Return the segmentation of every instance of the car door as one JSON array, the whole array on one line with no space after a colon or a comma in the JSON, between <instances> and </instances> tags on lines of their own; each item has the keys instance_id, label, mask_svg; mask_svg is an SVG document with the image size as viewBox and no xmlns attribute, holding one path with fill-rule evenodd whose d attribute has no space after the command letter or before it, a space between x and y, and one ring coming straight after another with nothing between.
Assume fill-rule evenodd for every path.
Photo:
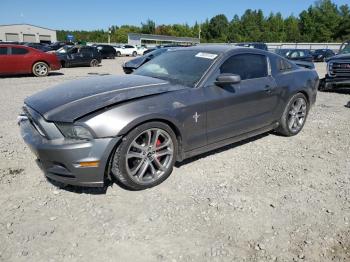
<instances>
[{"instance_id":1,"label":"car door","mask_svg":"<svg viewBox=\"0 0 350 262\"><path fill-rule=\"evenodd\" d=\"M79 50L78 47L75 47L71 49L67 52L67 62L68 62L70 66L75 66L79 65L80 59L80 57L78 53Z\"/></svg>"},{"instance_id":2,"label":"car door","mask_svg":"<svg viewBox=\"0 0 350 262\"><path fill-rule=\"evenodd\" d=\"M9 74L12 70L10 62L9 48L5 46L1 46L3 47L0 47L0 74Z\"/></svg>"},{"instance_id":3,"label":"car door","mask_svg":"<svg viewBox=\"0 0 350 262\"><path fill-rule=\"evenodd\" d=\"M134 47L129 45L125 45L125 54L128 55L132 55L133 50L134 52Z\"/></svg>"},{"instance_id":4,"label":"car door","mask_svg":"<svg viewBox=\"0 0 350 262\"><path fill-rule=\"evenodd\" d=\"M8 58L9 66L10 64L12 69L11 72L14 73L27 73L31 72L32 68L32 60L30 56L30 52L27 48L17 47L11 47L10 50L10 54Z\"/></svg>"},{"instance_id":5,"label":"car door","mask_svg":"<svg viewBox=\"0 0 350 262\"><path fill-rule=\"evenodd\" d=\"M229 58L214 72L204 90L206 96L208 100L207 107L207 138L209 144L246 133L267 126L273 122L273 114L274 110L278 104L278 96L276 90L276 83L271 74L270 64L267 56L261 54L251 53L233 55ZM215 86L215 80L218 75L226 73L240 75L241 79L240 83L224 87Z\"/></svg>"},{"instance_id":6,"label":"car door","mask_svg":"<svg viewBox=\"0 0 350 262\"><path fill-rule=\"evenodd\" d=\"M91 60L92 60L92 52L91 48L87 47L81 47L78 52L79 56L79 65L89 65Z\"/></svg>"}]
</instances>

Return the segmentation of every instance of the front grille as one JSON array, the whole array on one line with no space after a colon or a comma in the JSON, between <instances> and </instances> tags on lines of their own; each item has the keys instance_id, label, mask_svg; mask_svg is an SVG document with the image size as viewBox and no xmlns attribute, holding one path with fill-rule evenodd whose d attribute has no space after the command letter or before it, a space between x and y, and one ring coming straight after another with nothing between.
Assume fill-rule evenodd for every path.
<instances>
[{"instance_id":1,"label":"front grille","mask_svg":"<svg viewBox=\"0 0 350 262\"><path fill-rule=\"evenodd\" d=\"M350 61L341 61L337 62L330 62L328 66L329 66L329 72L330 76L337 77L346 77L350 76Z\"/></svg>"}]
</instances>

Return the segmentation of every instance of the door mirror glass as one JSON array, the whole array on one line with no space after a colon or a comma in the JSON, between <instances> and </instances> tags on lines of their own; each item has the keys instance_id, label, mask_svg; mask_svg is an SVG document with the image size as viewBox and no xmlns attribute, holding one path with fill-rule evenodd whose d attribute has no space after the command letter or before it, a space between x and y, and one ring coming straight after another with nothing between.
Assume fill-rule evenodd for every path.
<instances>
[{"instance_id":1,"label":"door mirror glass","mask_svg":"<svg viewBox=\"0 0 350 262\"><path fill-rule=\"evenodd\" d=\"M241 82L241 77L238 75L234 74L224 73L225 74L220 74L216 79L215 83L216 85L221 87L230 85L235 84L237 84Z\"/></svg>"}]
</instances>

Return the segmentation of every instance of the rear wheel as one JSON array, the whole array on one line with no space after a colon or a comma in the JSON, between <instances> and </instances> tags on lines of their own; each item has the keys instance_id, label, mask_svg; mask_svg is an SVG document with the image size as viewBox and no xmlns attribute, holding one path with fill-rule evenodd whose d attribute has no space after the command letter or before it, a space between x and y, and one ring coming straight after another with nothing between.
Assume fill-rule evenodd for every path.
<instances>
[{"instance_id":1,"label":"rear wheel","mask_svg":"<svg viewBox=\"0 0 350 262\"><path fill-rule=\"evenodd\" d=\"M99 64L98 60L96 59L92 59L90 62L90 67L97 67Z\"/></svg>"},{"instance_id":2,"label":"rear wheel","mask_svg":"<svg viewBox=\"0 0 350 262\"><path fill-rule=\"evenodd\" d=\"M309 109L309 105L305 95L301 93L298 93L292 97L289 101L284 111L280 121L280 126L276 131L281 134L285 136L293 136L298 134L302 129L305 123Z\"/></svg>"},{"instance_id":3,"label":"rear wheel","mask_svg":"<svg viewBox=\"0 0 350 262\"><path fill-rule=\"evenodd\" d=\"M32 71L35 76L40 77L47 76L49 72L49 68L48 64L47 64L44 62L38 62L34 64L32 68Z\"/></svg>"},{"instance_id":4,"label":"rear wheel","mask_svg":"<svg viewBox=\"0 0 350 262\"><path fill-rule=\"evenodd\" d=\"M116 54L117 57L120 57L121 56L121 52L118 51Z\"/></svg>"},{"instance_id":5,"label":"rear wheel","mask_svg":"<svg viewBox=\"0 0 350 262\"><path fill-rule=\"evenodd\" d=\"M137 52L135 50L132 54L132 56L135 56L133 57L137 56Z\"/></svg>"},{"instance_id":6,"label":"rear wheel","mask_svg":"<svg viewBox=\"0 0 350 262\"><path fill-rule=\"evenodd\" d=\"M149 122L137 127L124 137L122 143L118 146L112 159L112 175L125 186L130 189L137 190L141 190L155 186L161 183L169 177L172 171L176 159L177 146L177 142L175 134L169 126L160 122Z\"/></svg>"}]
</instances>

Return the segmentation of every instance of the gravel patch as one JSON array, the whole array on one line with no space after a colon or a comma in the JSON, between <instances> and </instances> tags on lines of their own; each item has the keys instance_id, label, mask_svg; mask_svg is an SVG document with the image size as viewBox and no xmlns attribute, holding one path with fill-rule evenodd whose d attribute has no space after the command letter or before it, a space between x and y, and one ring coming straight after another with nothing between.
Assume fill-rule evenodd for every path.
<instances>
[{"instance_id":1,"label":"gravel patch","mask_svg":"<svg viewBox=\"0 0 350 262\"><path fill-rule=\"evenodd\" d=\"M316 105L312 109L303 131L298 136L290 138L267 134L214 151L186 161L176 167L168 180L155 188L139 192L131 192L114 185L105 189L88 189L73 187L60 188L48 183L34 161L34 156L23 142L16 121L24 98L38 91L64 81L100 74L122 74L121 64L130 58L118 58L114 60L105 60L99 68L75 68L63 69L45 78L36 78L28 76L0 78L1 93L0 98L1 121L0 130L0 261L202 261L350 261L350 109L344 106L350 101L350 90L328 93L319 93ZM325 65L321 63L316 66L321 76L325 74Z\"/></svg>"}]
</instances>

